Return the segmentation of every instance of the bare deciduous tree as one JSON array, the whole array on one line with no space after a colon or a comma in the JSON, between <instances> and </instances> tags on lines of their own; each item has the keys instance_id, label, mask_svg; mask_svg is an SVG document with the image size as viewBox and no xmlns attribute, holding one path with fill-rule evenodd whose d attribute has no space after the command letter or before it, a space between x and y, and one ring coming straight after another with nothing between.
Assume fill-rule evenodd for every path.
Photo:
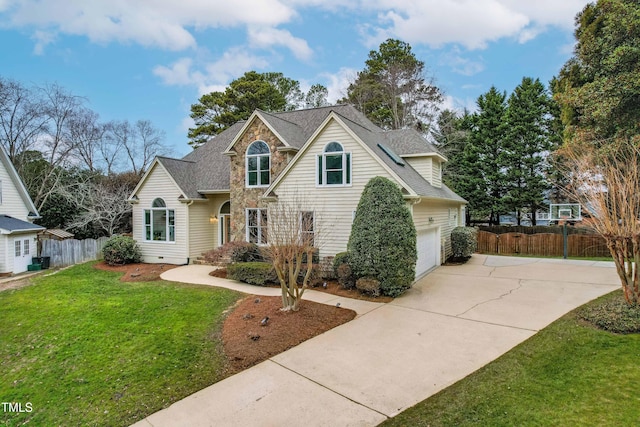
<instances>
[{"instance_id":1,"label":"bare deciduous tree","mask_svg":"<svg viewBox=\"0 0 640 427\"><path fill-rule=\"evenodd\" d=\"M44 111L42 99L35 93L18 82L0 78L0 142L12 161L16 164L16 159L26 151L33 149L39 136L44 130L48 119Z\"/></svg>"},{"instance_id":2,"label":"bare deciduous tree","mask_svg":"<svg viewBox=\"0 0 640 427\"><path fill-rule=\"evenodd\" d=\"M94 179L89 178L73 183L61 190L61 194L76 207L79 214L66 224L66 228L82 228L90 224L97 225L109 236L121 231L121 225L124 219L131 214L132 206L127 200L132 188L132 184L125 179L108 181L103 180L97 183Z\"/></svg>"},{"instance_id":3,"label":"bare deciduous tree","mask_svg":"<svg viewBox=\"0 0 640 427\"><path fill-rule=\"evenodd\" d=\"M575 143L566 145L559 152L563 157L563 167L570 182L566 189L570 198L579 202L590 215L588 221L596 231L605 238L616 267L627 303L634 306L640 306L640 278L638 269L640 265L640 137L629 141L611 143L600 148L588 143Z\"/></svg>"},{"instance_id":4,"label":"bare deciduous tree","mask_svg":"<svg viewBox=\"0 0 640 427\"><path fill-rule=\"evenodd\" d=\"M111 137L111 142L115 144L125 152L131 170L138 175L142 175L151 164L154 158L159 155L164 155L169 153L169 148L162 143L165 137L164 132L154 127L150 121L146 120L139 120L133 124L126 120L111 122L109 129Z\"/></svg>"},{"instance_id":5,"label":"bare deciduous tree","mask_svg":"<svg viewBox=\"0 0 640 427\"><path fill-rule=\"evenodd\" d=\"M314 212L304 208L305 204L301 202L300 197L295 197L292 202L279 201L270 204L268 210L269 220L267 245L263 248L263 252L268 260L272 263L281 284L283 311L297 311L302 297L309 284L313 269L312 258L322 239L320 223ZM300 284L298 280L302 272L302 279Z\"/></svg>"}]
</instances>

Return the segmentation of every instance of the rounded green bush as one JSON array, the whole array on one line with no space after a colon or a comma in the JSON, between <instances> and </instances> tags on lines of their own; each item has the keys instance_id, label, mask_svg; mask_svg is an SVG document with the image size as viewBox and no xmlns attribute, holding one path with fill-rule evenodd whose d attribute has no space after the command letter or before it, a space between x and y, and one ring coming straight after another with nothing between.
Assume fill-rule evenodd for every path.
<instances>
[{"instance_id":1,"label":"rounded green bush","mask_svg":"<svg viewBox=\"0 0 640 427\"><path fill-rule=\"evenodd\" d=\"M102 250L104 259L105 262L110 265L121 265L140 262L142 256L139 247L133 238L125 236L114 236L106 242Z\"/></svg>"},{"instance_id":2,"label":"rounded green bush","mask_svg":"<svg viewBox=\"0 0 640 427\"><path fill-rule=\"evenodd\" d=\"M380 290L383 295L395 297L401 294L411 287L415 278L415 267L417 259L416 240L416 232L412 217L399 188L391 181L382 177L375 177L368 182L363 191L355 216L348 244L349 264L356 279L367 277L374 278L380 281Z\"/></svg>"}]
</instances>

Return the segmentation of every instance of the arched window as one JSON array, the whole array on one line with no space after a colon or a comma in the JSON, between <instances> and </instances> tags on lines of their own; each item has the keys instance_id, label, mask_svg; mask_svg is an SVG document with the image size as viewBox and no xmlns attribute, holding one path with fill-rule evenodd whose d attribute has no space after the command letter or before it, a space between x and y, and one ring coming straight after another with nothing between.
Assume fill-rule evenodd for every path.
<instances>
[{"instance_id":1,"label":"arched window","mask_svg":"<svg viewBox=\"0 0 640 427\"><path fill-rule=\"evenodd\" d=\"M167 209L165 201L161 198L155 198L151 205L151 209L144 209L144 228L145 232L144 239L146 241L171 242L175 242L175 211L172 209Z\"/></svg>"},{"instance_id":2,"label":"arched window","mask_svg":"<svg viewBox=\"0 0 640 427\"><path fill-rule=\"evenodd\" d=\"M247 148L246 159L246 187L264 187L270 185L270 151L268 145L263 141L255 141Z\"/></svg>"},{"instance_id":3,"label":"arched window","mask_svg":"<svg viewBox=\"0 0 640 427\"><path fill-rule=\"evenodd\" d=\"M343 185L351 185L351 153L345 152L344 147L339 142L331 142L325 146L322 154L317 156L317 169L318 185L322 186Z\"/></svg>"}]
</instances>

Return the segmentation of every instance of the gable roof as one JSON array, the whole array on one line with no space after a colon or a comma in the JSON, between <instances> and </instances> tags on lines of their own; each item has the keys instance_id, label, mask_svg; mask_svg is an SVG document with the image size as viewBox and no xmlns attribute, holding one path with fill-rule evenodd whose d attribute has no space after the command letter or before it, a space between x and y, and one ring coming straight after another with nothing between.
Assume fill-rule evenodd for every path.
<instances>
[{"instance_id":1,"label":"gable roof","mask_svg":"<svg viewBox=\"0 0 640 427\"><path fill-rule=\"evenodd\" d=\"M389 138L388 133L383 131L374 132L364 128L347 119L342 117L344 124L357 136L361 143L365 144L387 168L393 171L416 195L429 198L448 199L463 202L467 202L455 193L444 184L440 187L435 187L430 183L409 164L405 162L404 165L400 165L395 161L381 148L379 144L386 145L395 155L401 155L404 153L396 151L397 141L410 141L414 144L413 137L404 139L396 138ZM396 136L406 136L413 132L419 135L416 131L407 130L410 132L395 133ZM434 148L424 138L420 137L424 142L424 146ZM401 148L409 149L409 145L404 146L400 145ZM423 148L419 153L426 153ZM421 150L416 143L417 150ZM404 154L408 153L405 149Z\"/></svg>"},{"instance_id":2,"label":"gable roof","mask_svg":"<svg viewBox=\"0 0 640 427\"><path fill-rule=\"evenodd\" d=\"M4 233L2 234L10 234L16 232L31 231L35 232L45 230L45 227L40 226L29 222L20 220L10 216L2 214L0 214L0 228Z\"/></svg>"},{"instance_id":3,"label":"gable roof","mask_svg":"<svg viewBox=\"0 0 640 427\"><path fill-rule=\"evenodd\" d=\"M446 160L435 147L414 130L384 131L351 105L337 105L310 109L273 113L257 110L247 120L236 123L181 159L159 157L155 160L162 165L186 198L192 200L205 199L204 194L230 191L230 163L227 155L244 132L256 118L263 121L285 146L299 150L311 143L312 138L328 121L330 116L339 119L340 123L354 135L391 174L395 176L406 189L409 195L453 200L463 202L464 200L443 184L442 187L434 187L411 166L405 162L402 166L395 162L378 144L384 145L394 154L400 156L431 155ZM280 180L295 163L302 153L298 153L267 191L272 191ZM145 176L132 194L136 193Z\"/></svg>"},{"instance_id":4,"label":"gable roof","mask_svg":"<svg viewBox=\"0 0 640 427\"><path fill-rule=\"evenodd\" d=\"M2 146L0 146L0 161L4 166L15 186L15 187L29 212L28 216L34 219L41 218L28 192L9 157Z\"/></svg>"}]
</instances>

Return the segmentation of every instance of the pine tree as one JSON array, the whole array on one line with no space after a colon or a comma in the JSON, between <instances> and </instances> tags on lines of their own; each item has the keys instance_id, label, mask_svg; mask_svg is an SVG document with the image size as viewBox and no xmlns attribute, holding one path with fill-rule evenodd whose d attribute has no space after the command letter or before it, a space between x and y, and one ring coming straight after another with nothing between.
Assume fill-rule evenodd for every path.
<instances>
[{"instance_id":1,"label":"pine tree","mask_svg":"<svg viewBox=\"0 0 640 427\"><path fill-rule=\"evenodd\" d=\"M505 117L506 129L501 159L505 172L506 191L503 201L504 208L516 213L517 222L520 226L524 207L530 212L534 226L536 212L544 207L545 192L549 187L545 177L545 172L547 168L546 155L551 147L550 132L549 96L544 86L538 79L534 80L529 77L525 77L509 98Z\"/></svg>"},{"instance_id":2,"label":"pine tree","mask_svg":"<svg viewBox=\"0 0 640 427\"><path fill-rule=\"evenodd\" d=\"M498 224L500 213L504 211L502 199L505 193L506 184L504 170L503 146L506 133L505 117L506 113L506 93L498 91L494 86L489 91L478 98L477 102L478 110L469 120L469 139L464 148L460 168L460 184L454 189L469 202L468 208L472 217L489 217L489 223Z\"/></svg>"}]
</instances>

